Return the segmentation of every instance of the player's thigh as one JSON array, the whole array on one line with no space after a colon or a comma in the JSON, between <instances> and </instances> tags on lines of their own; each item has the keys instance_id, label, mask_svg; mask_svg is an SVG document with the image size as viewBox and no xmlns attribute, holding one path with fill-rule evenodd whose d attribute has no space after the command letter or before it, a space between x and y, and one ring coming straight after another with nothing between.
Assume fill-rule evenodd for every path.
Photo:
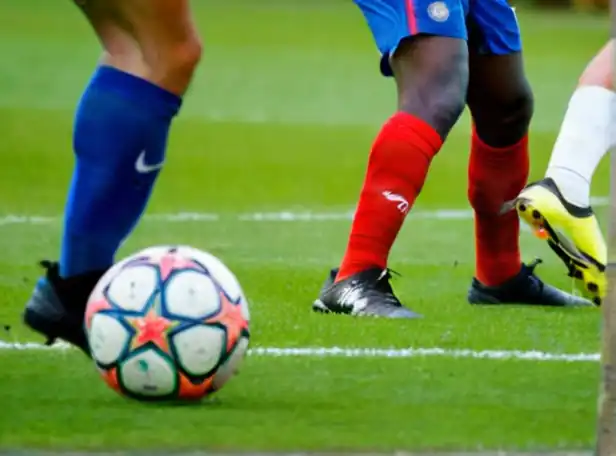
<instances>
[{"instance_id":1,"label":"player's thigh","mask_svg":"<svg viewBox=\"0 0 616 456\"><path fill-rule=\"evenodd\" d=\"M475 0L467 18L469 38L469 84L467 100L475 121L477 131L484 140L495 146L506 146L518 140L525 134L533 112L533 101L531 89L526 77L523 61L520 31L515 12L505 0Z\"/></svg>"},{"instance_id":2,"label":"player's thigh","mask_svg":"<svg viewBox=\"0 0 616 456\"><path fill-rule=\"evenodd\" d=\"M599 51L586 67L579 80L579 85L591 85L600 86L614 90L614 68L615 48L614 39L612 39Z\"/></svg>"},{"instance_id":3,"label":"player's thigh","mask_svg":"<svg viewBox=\"0 0 616 456\"><path fill-rule=\"evenodd\" d=\"M81 9L97 36L106 53L112 54L118 56L127 56L127 58L134 58L140 55L140 49L130 33L126 29L125 25L120 23L111 4L105 1L99 0L74 0L74 3Z\"/></svg>"},{"instance_id":4,"label":"player's thigh","mask_svg":"<svg viewBox=\"0 0 616 456\"><path fill-rule=\"evenodd\" d=\"M168 53L177 54L183 52L195 52L200 51L200 40L191 13L189 0L80 0L81 6L93 24L112 22L115 26L120 28L130 35L138 43L146 60L158 57L164 58Z\"/></svg>"},{"instance_id":5,"label":"player's thigh","mask_svg":"<svg viewBox=\"0 0 616 456\"><path fill-rule=\"evenodd\" d=\"M381 72L386 76L395 76L398 92L398 109L422 119L436 130L442 138L446 137L462 112L465 102L468 76L465 16L462 0L355 0L365 17L381 55Z\"/></svg>"},{"instance_id":6,"label":"player's thigh","mask_svg":"<svg viewBox=\"0 0 616 456\"><path fill-rule=\"evenodd\" d=\"M506 97L522 89L526 81L522 57L521 53L522 49L520 31L514 9L509 6L507 0L475 0L467 16L470 74L470 90L487 92L491 95Z\"/></svg>"},{"instance_id":7,"label":"player's thigh","mask_svg":"<svg viewBox=\"0 0 616 456\"><path fill-rule=\"evenodd\" d=\"M362 12L371 31L377 47L381 54L381 72L386 76L392 76L391 59L397 52L403 42L410 38L417 36L434 36L465 40L467 36L465 22L465 8L462 0L354 0Z\"/></svg>"},{"instance_id":8,"label":"player's thigh","mask_svg":"<svg viewBox=\"0 0 616 456\"><path fill-rule=\"evenodd\" d=\"M471 48L469 52L469 75L468 100L470 105L479 104L491 104L510 105L520 98L528 98L530 87L525 72L522 52L501 55L481 53Z\"/></svg>"}]
</instances>

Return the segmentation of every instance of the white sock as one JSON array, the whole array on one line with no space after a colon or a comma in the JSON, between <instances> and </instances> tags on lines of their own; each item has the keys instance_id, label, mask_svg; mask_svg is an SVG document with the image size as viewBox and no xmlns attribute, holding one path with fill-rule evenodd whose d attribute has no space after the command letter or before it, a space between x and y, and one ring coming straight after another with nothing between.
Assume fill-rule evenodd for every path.
<instances>
[{"instance_id":1,"label":"white sock","mask_svg":"<svg viewBox=\"0 0 616 456\"><path fill-rule=\"evenodd\" d=\"M602 158L616 142L616 93L603 87L597 86L582 86L577 89L572 96L549 162L545 176L553 179L566 200L577 206L586 207L590 206L590 186L593 175Z\"/></svg>"}]
</instances>

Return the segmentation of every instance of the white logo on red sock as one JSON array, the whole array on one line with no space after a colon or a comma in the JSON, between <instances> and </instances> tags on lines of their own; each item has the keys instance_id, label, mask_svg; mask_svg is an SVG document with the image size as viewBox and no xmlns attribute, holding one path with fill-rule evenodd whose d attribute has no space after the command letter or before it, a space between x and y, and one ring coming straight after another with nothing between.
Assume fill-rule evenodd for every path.
<instances>
[{"instance_id":1,"label":"white logo on red sock","mask_svg":"<svg viewBox=\"0 0 616 456\"><path fill-rule=\"evenodd\" d=\"M382 194L386 199L393 202L398 202L397 207L400 212L404 214L408 213L409 207L409 202L402 196L398 194L393 193L389 191L384 191Z\"/></svg>"}]
</instances>

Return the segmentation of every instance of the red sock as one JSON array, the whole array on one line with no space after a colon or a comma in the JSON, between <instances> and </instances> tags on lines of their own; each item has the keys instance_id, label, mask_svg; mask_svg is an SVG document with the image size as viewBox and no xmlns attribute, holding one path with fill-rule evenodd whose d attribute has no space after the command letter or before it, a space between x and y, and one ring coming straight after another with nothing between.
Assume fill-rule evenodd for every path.
<instances>
[{"instance_id":1,"label":"red sock","mask_svg":"<svg viewBox=\"0 0 616 456\"><path fill-rule=\"evenodd\" d=\"M409 114L399 112L392 116L385 124L374 142L370 155L366 176L355 215L348 244L337 279L340 280L372 267L386 268L389 253L406 215L412 206L424 183L431 160L441 147L442 140L436 131L425 122Z\"/></svg>"},{"instance_id":2,"label":"red sock","mask_svg":"<svg viewBox=\"0 0 616 456\"><path fill-rule=\"evenodd\" d=\"M516 197L526 184L529 172L528 137L526 136L512 146L501 148L494 148L484 143L473 130L469 168L469 181L468 196L475 213L476 271L476 278L486 286L496 286L515 276L520 271L521 263L519 247L519 216L513 211L499 216L499 212L502 204Z\"/></svg>"}]
</instances>

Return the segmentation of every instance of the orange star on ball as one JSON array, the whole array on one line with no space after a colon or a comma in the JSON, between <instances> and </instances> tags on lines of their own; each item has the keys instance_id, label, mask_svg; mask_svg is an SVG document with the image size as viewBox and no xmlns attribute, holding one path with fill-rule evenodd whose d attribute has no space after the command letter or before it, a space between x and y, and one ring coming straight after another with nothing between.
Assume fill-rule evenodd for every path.
<instances>
[{"instance_id":1,"label":"orange star on ball","mask_svg":"<svg viewBox=\"0 0 616 456\"><path fill-rule=\"evenodd\" d=\"M144 317L138 317L126 318L127 322L134 328L136 332L133 338L131 346L133 350L151 342L156 345L165 352L169 351L168 334L169 330L177 324L159 315L152 308Z\"/></svg>"}]
</instances>

